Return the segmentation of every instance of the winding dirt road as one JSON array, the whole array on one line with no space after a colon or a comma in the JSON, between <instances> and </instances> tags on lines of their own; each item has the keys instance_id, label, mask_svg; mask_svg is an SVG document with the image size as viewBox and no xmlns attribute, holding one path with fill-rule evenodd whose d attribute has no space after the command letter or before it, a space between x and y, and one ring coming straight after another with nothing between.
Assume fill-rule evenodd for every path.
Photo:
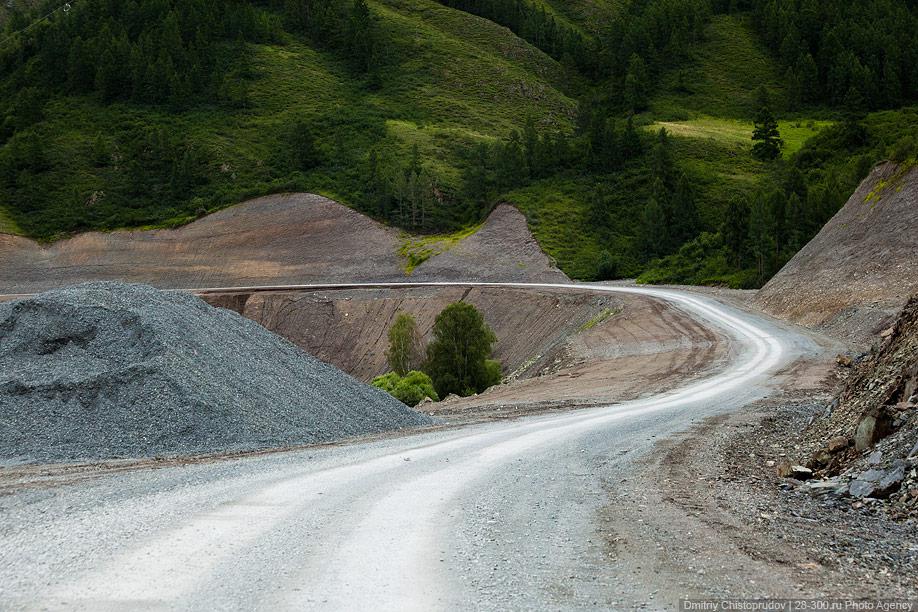
<instances>
[{"instance_id":1,"label":"winding dirt road","mask_svg":"<svg viewBox=\"0 0 918 612\"><path fill-rule=\"evenodd\" d=\"M652 397L593 409L494 422L337 447L311 449L191 465L115 473L61 487L22 489L0 498L0 609L139 609L521 610L614 608L625 605L619 599L632 569L610 562L607 538L599 519L609 488L626 479L657 440L677 432L706 417L730 411L769 394L775 374L798 358L820 350L806 337L708 298L671 290L585 285L484 285L637 293L657 298L717 329L730 339L730 365L706 378Z\"/></svg>"}]
</instances>

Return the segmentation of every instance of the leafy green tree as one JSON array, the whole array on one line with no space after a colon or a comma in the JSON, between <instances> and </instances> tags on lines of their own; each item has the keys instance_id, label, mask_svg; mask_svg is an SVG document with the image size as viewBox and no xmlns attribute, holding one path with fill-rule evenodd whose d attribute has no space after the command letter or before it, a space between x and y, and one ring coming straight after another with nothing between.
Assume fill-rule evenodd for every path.
<instances>
[{"instance_id":1,"label":"leafy green tree","mask_svg":"<svg viewBox=\"0 0 918 612\"><path fill-rule=\"evenodd\" d=\"M752 138L754 143L752 151L754 157L762 161L768 161L776 159L779 155L783 142L780 136L777 121L768 106L762 106L756 116Z\"/></svg>"},{"instance_id":2,"label":"leafy green tree","mask_svg":"<svg viewBox=\"0 0 918 612\"><path fill-rule=\"evenodd\" d=\"M424 369L430 376L439 395L443 397L451 393L465 396L481 392L499 381L499 367L488 363L496 337L478 310L471 305L461 301L448 306L437 316L433 329L433 339L427 347L427 362Z\"/></svg>"},{"instance_id":3,"label":"leafy green tree","mask_svg":"<svg viewBox=\"0 0 918 612\"><path fill-rule=\"evenodd\" d=\"M388 333L389 346L386 352L387 361L391 370L402 376L406 375L409 371L419 368L423 360L421 336L418 331L416 321L412 315L405 313L401 313L396 318Z\"/></svg>"}]
</instances>

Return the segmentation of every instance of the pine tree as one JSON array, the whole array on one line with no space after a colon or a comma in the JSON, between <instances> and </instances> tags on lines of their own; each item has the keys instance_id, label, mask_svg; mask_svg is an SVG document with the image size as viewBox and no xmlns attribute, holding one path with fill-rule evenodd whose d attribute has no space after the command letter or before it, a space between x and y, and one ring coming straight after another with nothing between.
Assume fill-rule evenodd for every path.
<instances>
[{"instance_id":1,"label":"pine tree","mask_svg":"<svg viewBox=\"0 0 918 612\"><path fill-rule=\"evenodd\" d=\"M525 124L522 137L522 144L524 153L526 169L529 176L533 178L538 177L541 173L538 156L539 137L534 118L529 117Z\"/></svg>"},{"instance_id":2,"label":"pine tree","mask_svg":"<svg viewBox=\"0 0 918 612\"><path fill-rule=\"evenodd\" d=\"M365 0L353 0L345 34L345 52L354 70L360 73L367 73L373 68L375 43L370 10Z\"/></svg>"},{"instance_id":3,"label":"pine tree","mask_svg":"<svg viewBox=\"0 0 918 612\"><path fill-rule=\"evenodd\" d=\"M818 67L812 55L806 51L798 60L795 67L795 72L801 92L801 102L805 103L809 103L819 99L821 92Z\"/></svg>"},{"instance_id":4,"label":"pine tree","mask_svg":"<svg viewBox=\"0 0 918 612\"><path fill-rule=\"evenodd\" d=\"M668 134L665 128L661 128L657 135L657 140L653 150L652 167L653 177L661 181L668 192L672 192L675 188L675 164L673 160L671 145Z\"/></svg>"},{"instance_id":5,"label":"pine tree","mask_svg":"<svg viewBox=\"0 0 918 612\"><path fill-rule=\"evenodd\" d=\"M490 162L488 145L482 142L476 145L469 164L464 172L464 192L467 199L477 205L482 211L487 205L491 182L489 170Z\"/></svg>"},{"instance_id":6,"label":"pine tree","mask_svg":"<svg viewBox=\"0 0 918 612\"><path fill-rule=\"evenodd\" d=\"M749 214L748 235L750 248L755 259L758 282L764 282L770 271L774 248L774 242L771 229L771 220L765 198L759 194L753 199Z\"/></svg>"},{"instance_id":7,"label":"pine tree","mask_svg":"<svg viewBox=\"0 0 918 612\"><path fill-rule=\"evenodd\" d=\"M749 211L747 206L742 200L734 199L728 205L721 231L725 245L730 256L732 265L738 269L743 269L748 237L748 227Z\"/></svg>"},{"instance_id":8,"label":"pine tree","mask_svg":"<svg viewBox=\"0 0 918 612\"><path fill-rule=\"evenodd\" d=\"M642 142L633 122L633 116L629 116L627 120L626 126L621 138L621 144L620 144L622 155L625 160L632 159L640 155L642 150Z\"/></svg>"},{"instance_id":9,"label":"pine tree","mask_svg":"<svg viewBox=\"0 0 918 612\"><path fill-rule=\"evenodd\" d=\"M672 199L672 217L669 229L673 239L673 247L676 248L695 237L699 231L700 221L693 191L686 175L682 173L678 179L677 186Z\"/></svg>"},{"instance_id":10,"label":"pine tree","mask_svg":"<svg viewBox=\"0 0 918 612\"><path fill-rule=\"evenodd\" d=\"M808 236L806 226L807 226L803 202L797 193L792 193L788 199L785 214L785 225L787 229L787 251L792 254L800 250Z\"/></svg>"},{"instance_id":11,"label":"pine tree","mask_svg":"<svg viewBox=\"0 0 918 612\"><path fill-rule=\"evenodd\" d=\"M777 189L770 192L767 197L766 202L768 219L768 231L774 244L775 254L775 259L778 259L781 252L786 246L786 228L785 223L786 219L787 199L784 193Z\"/></svg>"},{"instance_id":12,"label":"pine tree","mask_svg":"<svg viewBox=\"0 0 918 612\"><path fill-rule=\"evenodd\" d=\"M648 103L649 87L649 78L646 64L643 58L636 53L631 55L624 83L624 100L626 108L635 113L645 109Z\"/></svg>"},{"instance_id":13,"label":"pine tree","mask_svg":"<svg viewBox=\"0 0 918 612\"><path fill-rule=\"evenodd\" d=\"M641 260L646 262L662 255L667 241L665 211L656 198L651 197L646 204L642 212L638 241L638 253Z\"/></svg>"},{"instance_id":14,"label":"pine tree","mask_svg":"<svg viewBox=\"0 0 918 612\"><path fill-rule=\"evenodd\" d=\"M762 161L768 161L776 159L779 155L783 142L779 133L777 120L775 119L768 106L762 106L759 111L755 120L754 129L752 139L754 143L752 151L754 157Z\"/></svg>"}]
</instances>

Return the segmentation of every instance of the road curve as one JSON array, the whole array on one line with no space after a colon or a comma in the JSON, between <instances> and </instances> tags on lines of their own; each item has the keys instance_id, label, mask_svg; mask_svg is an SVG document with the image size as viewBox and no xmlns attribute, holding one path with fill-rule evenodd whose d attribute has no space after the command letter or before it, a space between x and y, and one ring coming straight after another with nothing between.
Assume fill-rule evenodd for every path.
<instances>
[{"instance_id":1,"label":"road curve","mask_svg":"<svg viewBox=\"0 0 918 612\"><path fill-rule=\"evenodd\" d=\"M768 393L772 375L800 355L817 350L805 337L706 297L672 290L573 284L424 283L428 285L495 286L643 294L662 300L721 330L731 340L730 364L706 379L655 396L604 407L478 425L339 447L306 450L181 467L113 474L59 488L21 490L0 499L0 609L68 609L461 610L590 609L615 607L628 571L607 561L607 546L598 517L610 489L630 472L656 439L682 430L700 418L737 408ZM388 283L200 289L196 293L410 286L418 284Z\"/></svg>"}]
</instances>

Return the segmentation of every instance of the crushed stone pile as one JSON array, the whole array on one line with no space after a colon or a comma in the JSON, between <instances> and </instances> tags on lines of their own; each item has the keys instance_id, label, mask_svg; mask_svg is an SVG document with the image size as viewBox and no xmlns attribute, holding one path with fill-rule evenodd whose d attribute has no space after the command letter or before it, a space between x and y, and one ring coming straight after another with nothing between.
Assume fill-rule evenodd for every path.
<instances>
[{"instance_id":1,"label":"crushed stone pile","mask_svg":"<svg viewBox=\"0 0 918 612\"><path fill-rule=\"evenodd\" d=\"M250 450L316 442L428 424L432 421L389 396L306 354L297 347L233 312L212 307L193 295L160 291L144 285L98 282L52 291L25 300L0 304L0 463L67 461L101 458L168 456Z\"/></svg>"},{"instance_id":2,"label":"crushed stone pile","mask_svg":"<svg viewBox=\"0 0 918 612\"><path fill-rule=\"evenodd\" d=\"M889 500L891 514L898 518L918 518L918 295L910 299L894 324L882 332L880 341L869 353L850 365L852 370L842 391L808 427L804 433L804 445L811 453L807 467L826 479L813 482L810 486L834 495L844 495L860 500Z\"/></svg>"}]
</instances>

